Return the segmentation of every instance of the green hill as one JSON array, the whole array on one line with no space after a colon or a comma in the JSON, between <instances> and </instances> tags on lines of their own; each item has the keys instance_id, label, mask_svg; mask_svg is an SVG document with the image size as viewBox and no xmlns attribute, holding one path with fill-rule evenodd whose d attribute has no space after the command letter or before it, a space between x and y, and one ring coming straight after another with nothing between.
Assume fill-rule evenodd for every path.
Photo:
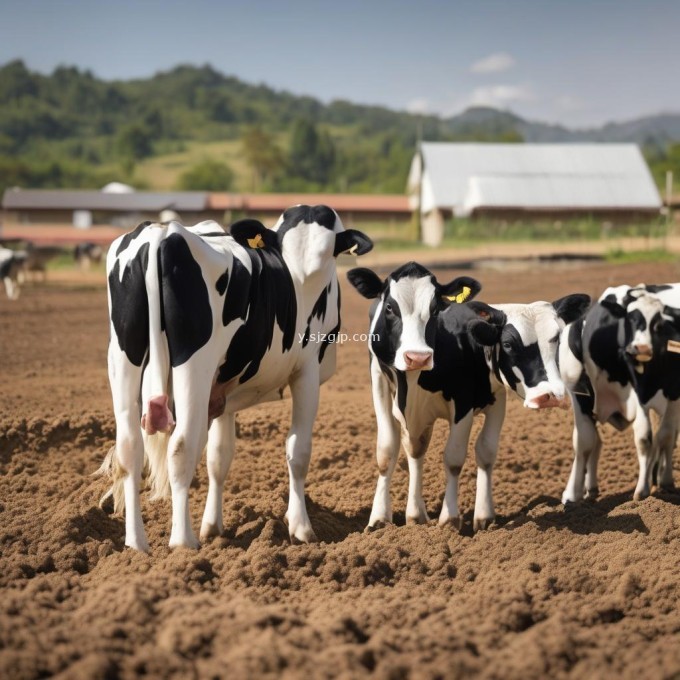
<instances>
[{"instance_id":1,"label":"green hill","mask_svg":"<svg viewBox=\"0 0 680 680\"><path fill-rule=\"evenodd\" d=\"M403 192L418 134L427 140L528 141L572 141L578 139L639 141L645 143L660 178L666 165L675 166L679 153L671 143L680 137L680 116L661 116L625 124L611 124L596 131L570 131L562 127L528 122L512 113L477 107L449 119L417 115L337 100L326 105L310 97L298 96L262 85L252 85L205 66L180 66L147 79L106 82L74 67L58 67L49 76L30 71L20 60L0 66L0 189L10 186L37 187L98 187L112 180L128 181L140 188L269 191Z\"/></svg>"}]
</instances>

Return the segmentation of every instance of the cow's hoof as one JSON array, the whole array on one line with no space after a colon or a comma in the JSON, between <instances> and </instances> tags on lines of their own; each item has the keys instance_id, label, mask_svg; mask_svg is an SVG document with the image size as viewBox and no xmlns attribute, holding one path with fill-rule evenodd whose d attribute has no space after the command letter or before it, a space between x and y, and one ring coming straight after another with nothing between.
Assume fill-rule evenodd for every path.
<instances>
[{"instance_id":1,"label":"cow's hoof","mask_svg":"<svg viewBox=\"0 0 680 680\"><path fill-rule=\"evenodd\" d=\"M461 516L454 517L450 517L442 521L441 519L438 524L443 527L449 527L459 532L462 530L463 524L463 520Z\"/></svg>"},{"instance_id":2,"label":"cow's hoof","mask_svg":"<svg viewBox=\"0 0 680 680\"><path fill-rule=\"evenodd\" d=\"M207 541L214 538L218 537L222 535L222 528L215 524L204 523L201 527L200 534L200 541Z\"/></svg>"},{"instance_id":3,"label":"cow's hoof","mask_svg":"<svg viewBox=\"0 0 680 680\"><path fill-rule=\"evenodd\" d=\"M585 499L588 500L594 500L598 498L600 493L598 487L594 487L587 490L585 495Z\"/></svg>"},{"instance_id":4,"label":"cow's hoof","mask_svg":"<svg viewBox=\"0 0 680 680\"><path fill-rule=\"evenodd\" d=\"M145 538L144 540L132 541L125 543L126 547L130 548L139 552L146 553L146 554L150 553L150 548L148 543Z\"/></svg>"},{"instance_id":5,"label":"cow's hoof","mask_svg":"<svg viewBox=\"0 0 680 680\"><path fill-rule=\"evenodd\" d=\"M563 508L565 512L573 511L576 507L578 502L577 501L566 498L563 497L562 502Z\"/></svg>"},{"instance_id":6,"label":"cow's hoof","mask_svg":"<svg viewBox=\"0 0 680 680\"><path fill-rule=\"evenodd\" d=\"M304 532L298 532L298 534L290 534L290 540L292 545L300 545L312 543L318 543L319 541L315 533L312 529L310 529Z\"/></svg>"},{"instance_id":7,"label":"cow's hoof","mask_svg":"<svg viewBox=\"0 0 680 680\"><path fill-rule=\"evenodd\" d=\"M475 518L473 521L473 528L474 532L488 529L493 523L495 519L494 517L490 518Z\"/></svg>"},{"instance_id":8,"label":"cow's hoof","mask_svg":"<svg viewBox=\"0 0 680 680\"><path fill-rule=\"evenodd\" d=\"M678 493L678 489L675 485L673 482L666 484L660 484L658 488L662 493L676 494Z\"/></svg>"},{"instance_id":9,"label":"cow's hoof","mask_svg":"<svg viewBox=\"0 0 680 680\"><path fill-rule=\"evenodd\" d=\"M393 526L393 523L389 520L376 520L365 527L364 533L372 533L381 529L383 529L389 526Z\"/></svg>"},{"instance_id":10,"label":"cow's hoof","mask_svg":"<svg viewBox=\"0 0 680 680\"><path fill-rule=\"evenodd\" d=\"M648 490L643 490L641 491L637 491L634 493L633 500L638 501L644 500L645 499L650 495Z\"/></svg>"},{"instance_id":11,"label":"cow's hoof","mask_svg":"<svg viewBox=\"0 0 680 680\"><path fill-rule=\"evenodd\" d=\"M414 516L406 516L406 525L423 525L428 523L429 521L427 514L421 514Z\"/></svg>"},{"instance_id":12,"label":"cow's hoof","mask_svg":"<svg viewBox=\"0 0 680 680\"><path fill-rule=\"evenodd\" d=\"M200 542L196 537L192 535L184 539L175 539L171 538L169 542L169 546L171 549L182 548L193 550L198 550L200 547Z\"/></svg>"}]
</instances>

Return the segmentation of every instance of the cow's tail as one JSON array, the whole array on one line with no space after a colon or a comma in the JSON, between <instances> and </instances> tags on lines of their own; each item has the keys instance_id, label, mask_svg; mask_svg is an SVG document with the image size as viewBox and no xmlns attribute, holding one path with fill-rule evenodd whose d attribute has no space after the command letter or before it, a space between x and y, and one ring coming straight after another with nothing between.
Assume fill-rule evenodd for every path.
<instances>
[{"instance_id":1,"label":"cow's tail","mask_svg":"<svg viewBox=\"0 0 680 680\"><path fill-rule=\"evenodd\" d=\"M148 364L144 372L142 391L142 425L147 473L147 480L151 493L152 500L168 497L170 493L167 459L168 442L174 423L169 392L170 374L170 359L167 337L162 326L162 301L160 259L160 245L167 229L159 226L154 228L146 273L146 285L149 308L149 351Z\"/></svg>"},{"instance_id":2,"label":"cow's tail","mask_svg":"<svg viewBox=\"0 0 680 680\"><path fill-rule=\"evenodd\" d=\"M115 454L115 444L109 450L101 466L93 475L109 477L113 483L100 499L99 506L104 507L108 499L112 499L114 513L119 513L123 511L125 505L124 500L124 496L123 481L126 475L125 471L120 465Z\"/></svg>"}]
</instances>

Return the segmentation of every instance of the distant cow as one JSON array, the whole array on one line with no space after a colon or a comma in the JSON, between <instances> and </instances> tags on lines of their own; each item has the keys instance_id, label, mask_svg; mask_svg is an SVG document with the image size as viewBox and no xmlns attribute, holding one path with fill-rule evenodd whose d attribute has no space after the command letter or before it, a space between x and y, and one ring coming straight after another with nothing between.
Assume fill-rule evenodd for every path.
<instances>
[{"instance_id":1,"label":"distant cow","mask_svg":"<svg viewBox=\"0 0 680 680\"><path fill-rule=\"evenodd\" d=\"M317 410L320 384L334 373L336 348L333 339L340 326L340 302L335 260L340 253L363 254L373 248L370 239L356 230L345 230L336 212L325 206L297 206L286 210L271 231L255 220L244 220L232 226L230 236L215 222L204 222L190 229L174 222L166 226L146 223L112 243L107 260L111 338L109 349L109 370L117 428L114 462L126 473L114 483L114 498L120 501L121 485L126 509L126 545L141 550L148 550L138 499L144 452L140 421L148 437L147 447L151 486L161 495L169 484L172 495L172 526L170 546L198 546L190 521L188 494L193 474L207 440L208 496L200 533L203 539L222 532L222 489L235 449L235 412L267 400L280 399L287 385L292 391L292 423L285 446L291 489L287 517L290 539L306 542L316 540L305 506L304 483L310 461L312 428ZM168 440L155 434L172 429L173 420L177 422ZM142 409L139 405L140 383L142 387Z\"/></svg>"},{"instance_id":2,"label":"distant cow","mask_svg":"<svg viewBox=\"0 0 680 680\"><path fill-rule=\"evenodd\" d=\"M7 297L12 300L18 299L20 292L20 285L26 260L26 253L23 251L15 251L4 247L0 247L0 277L4 284Z\"/></svg>"},{"instance_id":3,"label":"distant cow","mask_svg":"<svg viewBox=\"0 0 680 680\"><path fill-rule=\"evenodd\" d=\"M571 395L574 408L574 443L575 457L569 480L562 499L565 505L586 498L595 498L599 493L597 469L601 446L597 423L608 423L622 431L632 423L639 464L639 475L633 498L638 500L649 496L653 465L658 462L659 484L664 489L673 489L672 456L677 437L680 412L680 285L641 286L625 285L607 289L585 317L564 329L560 345L560 369ZM658 432L653 436L650 413L653 409L662 417Z\"/></svg>"},{"instance_id":4,"label":"distant cow","mask_svg":"<svg viewBox=\"0 0 680 680\"><path fill-rule=\"evenodd\" d=\"M25 271L35 275L40 272L42 280L46 280L47 265L49 261L67 252L65 249L58 246L53 246L37 245L32 242L28 242L25 250L26 254Z\"/></svg>"},{"instance_id":5,"label":"distant cow","mask_svg":"<svg viewBox=\"0 0 680 680\"><path fill-rule=\"evenodd\" d=\"M74 249L74 259L82 269L89 269L92 263L99 264L102 260L104 252L100 245L90 242L83 242L76 245Z\"/></svg>"},{"instance_id":6,"label":"distant cow","mask_svg":"<svg viewBox=\"0 0 680 680\"><path fill-rule=\"evenodd\" d=\"M372 271L361 268L348 271L349 282L366 298L374 300L370 313L371 380L377 424L377 458L379 477L368 527L378 527L393 520L389 489L401 442L408 456L410 477L406 519L408 523L425 523L428 517L422 495L422 461L430 440L434 421L439 418L449 421L450 430L443 457L447 483L439 524L450 523L460 529L462 521L458 505L458 480L466 455L474 414L485 413L484 425L476 441L477 487L473 528L482 530L496 517L492 496L492 472L505 413L506 387L520 395L528 408L541 409L560 404L566 393L556 365L557 340L564 324L577 318L589 304L589 296L574 294L551 303L493 305L477 302L449 304L473 299L482 286L475 280L464 276L442 286L428 270L414 262L396 269L384 282Z\"/></svg>"}]
</instances>

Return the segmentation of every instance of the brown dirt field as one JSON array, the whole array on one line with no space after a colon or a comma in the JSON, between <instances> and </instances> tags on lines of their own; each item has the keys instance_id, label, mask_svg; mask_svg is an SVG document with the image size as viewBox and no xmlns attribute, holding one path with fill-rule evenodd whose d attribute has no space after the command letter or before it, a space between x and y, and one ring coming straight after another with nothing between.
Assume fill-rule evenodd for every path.
<instances>
[{"instance_id":1,"label":"brown dirt field","mask_svg":"<svg viewBox=\"0 0 680 680\"><path fill-rule=\"evenodd\" d=\"M654 496L640 503L631 500L638 467L631 435L606 428L601 467L601 499L564 513L559 501L571 463L571 416L565 411L529 412L511 399L496 467L495 496L499 518L494 528L473 535L470 528L474 493L474 456L469 456L460 481L466 524L461 534L437 526L403 527L407 480L403 453L393 487L397 525L364 535L375 485L374 428L365 345L352 342L339 347L339 372L323 389L307 488L309 513L321 544L290 546L282 520L288 498L284 446L290 402L263 405L240 414L238 452L225 488L225 535L197 551L169 551L170 502L142 503L152 555L124 550L124 520L97 507L106 481L91 476L112 443L114 428L106 371L107 317L104 286L91 276L26 287L16 304L0 297L0 678L260 677L493 678L590 677L667 678L680 676L680 495ZM528 301L580 291L596 296L609 283L680 280L676 265L536 267L529 271L478 271L485 301ZM426 459L424 493L431 517L437 517L445 484L441 456L446 427L438 424ZM365 333L368 303L343 285L344 330ZM193 523L197 529L208 483L202 464L192 496Z\"/></svg>"}]
</instances>

